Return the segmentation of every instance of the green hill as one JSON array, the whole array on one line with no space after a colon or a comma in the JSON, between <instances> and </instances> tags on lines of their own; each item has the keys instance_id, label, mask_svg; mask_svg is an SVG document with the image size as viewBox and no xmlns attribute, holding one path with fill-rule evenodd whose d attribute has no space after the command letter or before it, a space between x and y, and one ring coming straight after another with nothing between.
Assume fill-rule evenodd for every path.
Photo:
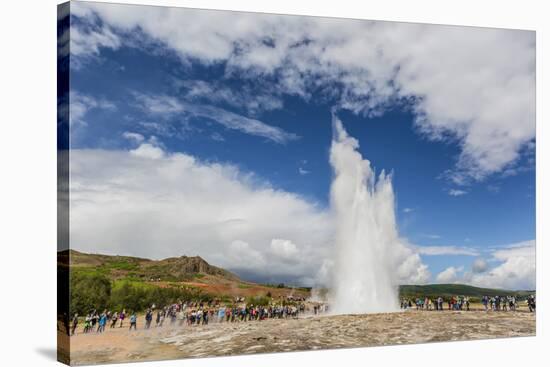
<instances>
[{"instance_id":1,"label":"green hill","mask_svg":"<svg viewBox=\"0 0 550 367\"><path fill-rule=\"evenodd\" d=\"M186 256L174 257L161 260L153 260L135 257L84 253L73 250L58 251L58 272L62 283L59 288L70 289L70 313L86 314L92 310L114 309L118 310L125 309L142 311L153 304L162 306L182 301L202 302L219 301L232 304L237 299L254 299L254 303L258 303L260 299L266 302L269 298L279 301L284 301L290 296L307 298L309 294L308 289L283 286L275 288L242 280L236 275L224 269L211 265L199 256Z\"/></svg>"},{"instance_id":2,"label":"green hill","mask_svg":"<svg viewBox=\"0 0 550 367\"><path fill-rule=\"evenodd\" d=\"M205 260L198 256L188 256L174 257L161 260L153 260L135 257L125 256L112 256L108 255L84 253L70 249L69 253L71 269L71 273L98 273L106 276L113 280L127 278L144 281L189 281L205 275L209 275L232 281L239 281L239 278L234 274L228 271L209 264Z\"/></svg>"},{"instance_id":3,"label":"green hill","mask_svg":"<svg viewBox=\"0 0 550 367\"><path fill-rule=\"evenodd\" d=\"M502 296L506 296L513 295L520 298L524 298L536 292L528 290L508 290L483 288L462 284L430 284L428 285L401 285L399 291L400 297L413 299L423 297L435 298L440 296L446 299L452 296L469 296L474 302L485 295L492 297L497 295Z\"/></svg>"}]
</instances>

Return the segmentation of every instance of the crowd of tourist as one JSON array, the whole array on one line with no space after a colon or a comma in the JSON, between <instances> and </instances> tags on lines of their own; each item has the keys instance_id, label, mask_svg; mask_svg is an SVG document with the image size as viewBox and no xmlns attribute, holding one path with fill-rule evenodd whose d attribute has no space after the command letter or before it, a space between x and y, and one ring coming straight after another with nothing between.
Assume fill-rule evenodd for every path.
<instances>
[{"instance_id":1,"label":"crowd of tourist","mask_svg":"<svg viewBox=\"0 0 550 367\"><path fill-rule=\"evenodd\" d=\"M250 304L244 304L228 306L208 303L188 303L182 302L163 307L152 306L146 310L144 328L149 329L153 327L162 327L167 323L174 326L181 326L206 325L210 322L238 322L259 321L269 319L282 319L297 318L301 314L308 312L318 314L327 310L326 305L314 304L311 309L303 302L288 305L276 304L263 306ZM105 332L107 323L111 329L127 327L131 330L136 330L138 318L135 312L128 312L124 309L119 312L115 311L105 310L101 313L94 310L84 317L83 333L88 333L92 332L99 333ZM76 335L78 325L81 320L76 313L70 322L71 335Z\"/></svg>"},{"instance_id":2,"label":"crowd of tourist","mask_svg":"<svg viewBox=\"0 0 550 367\"><path fill-rule=\"evenodd\" d=\"M407 309L416 308L416 310L433 310L442 311L446 309L458 311L461 310L470 311L470 297L464 296L453 296L444 301L443 297L440 296L432 299L428 297L412 299L402 298L400 305L401 309ZM481 302L485 311L515 311L518 307L518 298L512 295L504 296L498 296L498 295L490 297L486 295L481 298ZM526 304L530 312L534 312L536 309L536 300L534 295L529 295L525 301Z\"/></svg>"},{"instance_id":3,"label":"crowd of tourist","mask_svg":"<svg viewBox=\"0 0 550 367\"><path fill-rule=\"evenodd\" d=\"M317 315L328 311L328 305L324 303L318 303L308 304L304 301L285 305L281 304L259 305L247 304L242 302L228 306L216 303L192 303L180 302L164 307L158 307L154 304L146 310L143 328L162 327L167 323L173 326L183 326L206 325L212 322L220 323L225 322L230 323L241 322L260 321L268 319L281 319L298 318L300 314L309 313ZM138 317L136 312L123 310L115 311L105 310L101 312L94 310L85 316L83 320L76 313L72 318L69 325L71 335L76 335L79 322L83 321L83 333L105 333L107 325L110 329L127 327L130 331L138 329ZM460 310L470 311L470 298L466 296L453 296L444 300L442 296L434 298L426 297L412 299L402 298L400 305L403 310L411 309L431 311ZM484 311L516 311L519 306L517 296L496 296L482 296L481 301ZM530 313L536 311L536 300L534 295L529 295L525 301Z\"/></svg>"}]
</instances>

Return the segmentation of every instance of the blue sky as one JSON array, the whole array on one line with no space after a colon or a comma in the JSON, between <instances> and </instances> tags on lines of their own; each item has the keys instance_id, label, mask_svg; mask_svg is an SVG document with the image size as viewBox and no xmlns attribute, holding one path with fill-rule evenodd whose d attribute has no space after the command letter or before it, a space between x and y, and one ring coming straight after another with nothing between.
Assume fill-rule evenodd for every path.
<instances>
[{"instance_id":1,"label":"blue sky","mask_svg":"<svg viewBox=\"0 0 550 367\"><path fill-rule=\"evenodd\" d=\"M422 72L409 80L392 77L377 79L376 71L383 67L364 63L368 76L365 82L355 65L329 71L325 68L311 72L288 55L284 64L273 66L269 52L279 47L279 39L288 36L275 33L257 36L261 41L253 44L269 56L244 61L236 56L250 52L252 46L232 51L231 58L200 54L178 47L171 35L156 33L146 23L138 6L126 18L116 18L117 11L104 12L100 5L90 8L81 3L73 8L71 56L71 148L76 151L95 150L114 152L130 152L145 144L165 157L179 152L209 167L217 164L234 168L247 184L297 196L321 211L328 211L332 172L328 159L332 135L331 112L335 110L350 135L359 140L359 151L378 170L392 171L396 201L396 214L400 235L414 247L449 249L439 256L418 249L421 260L430 270L429 282L434 282L442 272L455 273L439 280L459 281L478 273L478 284L492 285L472 267L475 260L482 261L490 269L505 265L510 258L494 256L504 249L535 239L535 176L533 119L500 121L513 127L503 133L484 117L493 113L470 99L477 87L450 79L443 83L427 78L434 91L415 85ZM528 100L508 112L509 116L531 116L524 113L531 106ZM485 105L498 105L514 97L495 93ZM505 72L523 74L529 81L530 70L504 65ZM503 87L497 75L484 86L490 91ZM391 72L384 69L381 74L400 73L407 65L396 63ZM456 88L456 95L436 87L449 84ZM518 30L528 52L532 40ZM492 57L472 63L492 67ZM517 286L533 286L535 278L520 281ZM445 36L447 30L433 26L431 32ZM499 47L496 37L487 37L490 47ZM175 16L184 19L192 15L175 11ZM511 281L494 285L508 287L517 285ZM438 108L440 104L459 105L450 109ZM440 95L450 95L447 101L439 101ZM252 270L233 266L248 274ZM204 27L204 33L217 31ZM463 34L468 40L476 35ZM294 73L290 83L289 70ZM267 280L278 279L276 274Z\"/></svg>"}]
</instances>

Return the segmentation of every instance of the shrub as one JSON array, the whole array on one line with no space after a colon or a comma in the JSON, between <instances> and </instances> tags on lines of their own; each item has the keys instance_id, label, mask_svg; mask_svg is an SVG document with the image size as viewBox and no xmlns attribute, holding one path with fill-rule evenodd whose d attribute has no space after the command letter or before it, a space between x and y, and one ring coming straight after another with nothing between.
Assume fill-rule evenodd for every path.
<instances>
[{"instance_id":1,"label":"shrub","mask_svg":"<svg viewBox=\"0 0 550 367\"><path fill-rule=\"evenodd\" d=\"M107 277L100 274L78 272L71 277L71 313L77 312L81 315L87 314L94 309L100 312L107 308L116 311L124 309L139 312L145 310L153 304L159 307L172 304L181 301L200 301L207 302L213 300L210 294L202 293L200 289L192 288L171 287L163 288L139 281L134 281L126 279L122 280L118 280L111 283Z\"/></svg>"},{"instance_id":2,"label":"shrub","mask_svg":"<svg viewBox=\"0 0 550 367\"><path fill-rule=\"evenodd\" d=\"M76 312L82 315L87 313L94 309L101 311L109 306L109 302L111 294L111 284L109 279L105 275L94 273L89 274L83 273L71 273L70 284L71 282L70 295L71 314Z\"/></svg>"}]
</instances>

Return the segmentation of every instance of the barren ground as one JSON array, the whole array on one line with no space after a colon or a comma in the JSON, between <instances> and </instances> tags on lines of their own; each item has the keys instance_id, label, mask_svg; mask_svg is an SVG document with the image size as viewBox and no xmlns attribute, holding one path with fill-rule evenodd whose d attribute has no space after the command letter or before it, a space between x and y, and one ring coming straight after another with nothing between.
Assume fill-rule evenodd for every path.
<instances>
[{"instance_id":1,"label":"barren ground","mask_svg":"<svg viewBox=\"0 0 550 367\"><path fill-rule=\"evenodd\" d=\"M535 335L535 314L523 311L513 312L453 311L410 311L382 314L303 317L299 319L274 319L262 321L227 323L211 323L205 326L174 326L166 325L162 328L143 329L131 332L126 328L107 329L103 334L79 334L71 339L71 364L75 365L199 357L295 351L335 348L344 348L479 339ZM144 320L142 316L138 321L138 328L143 328Z\"/></svg>"}]
</instances>

